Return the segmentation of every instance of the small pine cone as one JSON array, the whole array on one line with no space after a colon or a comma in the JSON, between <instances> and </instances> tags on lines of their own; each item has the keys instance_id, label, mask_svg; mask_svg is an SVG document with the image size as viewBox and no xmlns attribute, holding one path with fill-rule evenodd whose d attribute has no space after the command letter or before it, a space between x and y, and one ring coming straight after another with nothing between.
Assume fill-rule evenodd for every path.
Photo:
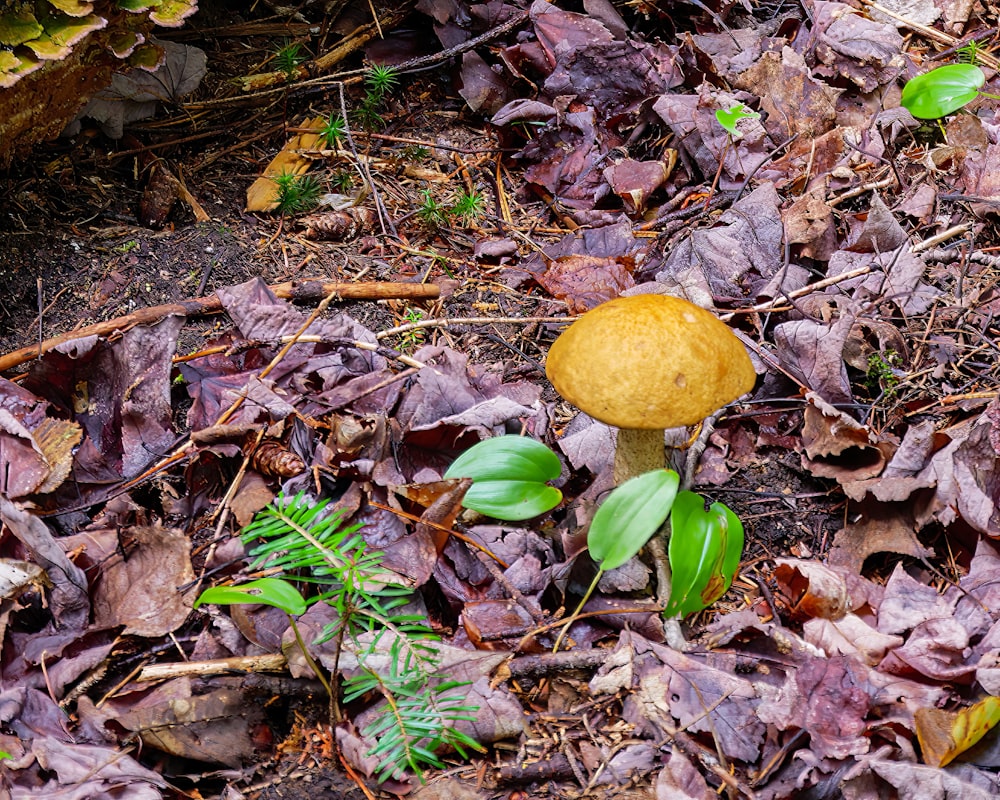
<instances>
[{"instance_id":1,"label":"small pine cone","mask_svg":"<svg viewBox=\"0 0 1000 800\"><path fill-rule=\"evenodd\" d=\"M261 443L252 455L250 463L251 467L263 475L268 477L289 478L296 476L304 472L306 467L302 459L279 442L270 440Z\"/></svg>"},{"instance_id":2,"label":"small pine cone","mask_svg":"<svg viewBox=\"0 0 1000 800\"><path fill-rule=\"evenodd\" d=\"M303 218L300 223L306 227L305 233L306 239L336 241L344 241L353 239L367 230L375 222L375 214L371 209L363 208L352 208L339 211L335 211L312 214Z\"/></svg>"}]
</instances>

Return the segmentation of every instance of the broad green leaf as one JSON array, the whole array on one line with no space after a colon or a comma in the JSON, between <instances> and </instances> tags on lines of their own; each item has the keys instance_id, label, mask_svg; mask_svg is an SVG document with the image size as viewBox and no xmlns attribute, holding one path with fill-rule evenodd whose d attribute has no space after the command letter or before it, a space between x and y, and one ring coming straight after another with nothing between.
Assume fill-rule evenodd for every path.
<instances>
[{"instance_id":1,"label":"broad green leaf","mask_svg":"<svg viewBox=\"0 0 1000 800\"><path fill-rule=\"evenodd\" d=\"M678 489L679 477L673 470L661 469L645 473L629 480L614 489L595 514L588 533L588 546L591 557L605 571L617 568L633 557L654 534L667 518Z\"/></svg>"},{"instance_id":2,"label":"broad green leaf","mask_svg":"<svg viewBox=\"0 0 1000 800\"><path fill-rule=\"evenodd\" d=\"M737 127L738 123L743 119L759 119L761 115L757 112L753 112L746 106L740 104L732 107L727 110L721 109L716 110L715 115L718 122L734 139L742 138L743 134Z\"/></svg>"},{"instance_id":3,"label":"broad green leaf","mask_svg":"<svg viewBox=\"0 0 1000 800\"><path fill-rule=\"evenodd\" d=\"M444 475L445 479L458 478L469 478L475 481L532 481L541 483L558 478L561 472L561 465L557 456L548 447L534 439L513 435L507 435L481 441L466 451L454 461Z\"/></svg>"},{"instance_id":4,"label":"broad green leaf","mask_svg":"<svg viewBox=\"0 0 1000 800\"><path fill-rule=\"evenodd\" d=\"M901 103L914 117L922 119L938 119L959 110L978 96L978 89L984 85L986 78L981 68L971 64L949 64L915 77L906 83L902 92Z\"/></svg>"},{"instance_id":5,"label":"broad green leaf","mask_svg":"<svg viewBox=\"0 0 1000 800\"><path fill-rule=\"evenodd\" d=\"M743 526L738 517L725 504L715 503L706 510L702 496L692 492L680 492L675 500L671 514L671 535L668 552L672 574L670 599L664 612L666 616L685 615L702 610L723 595L730 585L738 567L744 544Z\"/></svg>"},{"instance_id":6,"label":"broad green leaf","mask_svg":"<svg viewBox=\"0 0 1000 800\"><path fill-rule=\"evenodd\" d=\"M563 499L560 490L536 481L489 480L474 482L467 492L462 502L465 507L494 518L509 521L523 520L538 516L554 508Z\"/></svg>"},{"instance_id":7,"label":"broad green leaf","mask_svg":"<svg viewBox=\"0 0 1000 800\"><path fill-rule=\"evenodd\" d=\"M296 587L287 581L277 578L263 578L237 586L218 586L205 589L193 605L196 609L202 604L207 603L223 605L240 604L262 604L278 608L290 615L298 616L304 613L308 604Z\"/></svg>"}]
</instances>

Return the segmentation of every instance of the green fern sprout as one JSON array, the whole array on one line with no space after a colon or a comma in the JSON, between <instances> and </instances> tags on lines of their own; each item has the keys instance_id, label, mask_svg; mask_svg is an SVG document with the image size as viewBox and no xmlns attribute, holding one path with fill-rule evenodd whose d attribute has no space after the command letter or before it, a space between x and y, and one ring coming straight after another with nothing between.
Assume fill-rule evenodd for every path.
<instances>
[{"instance_id":1,"label":"green fern sprout","mask_svg":"<svg viewBox=\"0 0 1000 800\"><path fill-rule=\"evenodd\" d=\"M399 85L399 72L395 67L375 64L366 71L364 82L368 97L373 97L376 103L381 102L385 95L395 90Z\"/></svg>"},{"instance_id":2,"label":"green fern sprout","mask_svg":"<svg viewBox=\"0 0 1000 800\"><path fill-rule=\"evenodd\" d=\"M284 172L271 179L275 182L277 190L276 210L282 214L295 214L309 211L317 205L322 191L322 187L319 181L314 176L300 175L290 172Z\"/></svg>"},{"instance_id":3,"label":"green fern sprout","mask_svg":"<svg viewBox=\"0 0 1000 800\"><path fill-rule=\"evenodd\" d=\"M327 625L314 644L335 640L337 657L330 694L335 698L340 657L350 650L357 660L357 674L343 682L344 704L355 703L375 694L383 698L376 714L362 732L377 743L370 754L379 758L378 780L383 781L409 770L422 777L423 769L443 767L436 752L448 746L464 757L467 749L482 750L479 744L453 727L460 721L469 720L476 707L466 706L460 690L465 684L445 679L438 671L437 639L423 617L403 611L411 595L409 588L399 584L398 576L382 567L382 553L368 550L357 525L344 526L343 512L328 513L327 502L312 503L302 492L291 499L280 495L240 534L252 557L251 569L263 569L272 574L295 576L295 580L316 587L305 603L325 602L337 612L337 620Z\"/></svg>"},{"instance_id":4,"label":"green fern sprout","mask_svg":"<svg viewBox=\"0 0 1000 800\"><path fill-rule=\"evenodd\" d=\"M961 63L965 63L973 65L977 65L979 60L978 54L985 49L977 40L973 39L963 46L958 48L956 52L957 61Z\"/></svg>"},{"instance_id":5,"label":"green fern sprout","mask_svg":"<svg viewBox=\"0 0 1000 800\"><path fill-rule=\"evenodd\" d=\"M403 160L410 161L421 161L425 159L429 156L430 152L426 146L418 145L407 145L400 151L400 155Z\"/></svg>"},{"instance_id":6,"label":"green fern sprout","mask_svg":"<svg viewBox=\"0 0 1000 800\"><path fill-rule=\"evenodd\" d=\"M330 185L333 190L342 194L348 193L354 187L354 177L351 171L346 169L341 169L333 172L330 176Z\"/></svg>"},{"instance_id":7,"label":"green fern sprout","mask_svg":"<svg viewBox=\"0 0 1000 800\"><path fill-rule=\"evenodd\" d=\"M461 220L463 224L467 226L477 221L483 216L485 209L485 198L483 194L475 190L463 190L456 196L454 203L448 211L448 216Z\"/></svg>"},{"instance_id":8,"label":"green fern sprout","mask_svg":"<svg viewBox=\"0 0 1000 800\"><path fill-rule=\"evenodd\" d=\"M367 95L362 102L354 112L354 116L361 128L368 131L375 131L385 127L385 121L378 110L380 100L376 99L371 95Z\"/></svg>"},{"instance_id":9,"label":"green fern sprout","mask_svg":"<svg viewBox=\"0 0 1000 800\"><path fill-rule=\"evenodd\" d=\"M422 199L422 203L416 212L417 216L427 225L435 228L445 224L447 220L447 216L446 209L440 204L435 199L429 190L421 190Z\"/></svg>"},{"instance_id":10,"label":"green fern sprout","mask_svg":"<svg viewBox=\"0 0 1000 800\"><path fill-rule=\"evenodd\" d=\"M274 49L272 62L277 71L283 72L289 80L295 77L298 66L308 60L308 56L301 43L292 41L286 39L282 44Z\"/></svg>"},{"instance_id":11,"label":"green fern sprout","mask_svg":"<svg viewBox=\"0 0 1000 800\"><path fill-rule=\"evenodd\" d=\"M425 336L424 330L418 328L406 332L401 335L400 345L400 349L405 352L413 350L423 343ZM405 324L410 324L420 322L424 317L423 312L415 308L408 308L404 316Z\"/></svg>"},{"instance_id":12,"label":"green fern sprout","mask_svg":"<svg viewBox=\"0 0 1000 800\"><path fill-rule=\"evenodd\" d=\"M342 116L331 114L322 128L319 133L320 140L324 142L330 149L339 149L346 136L346 122Z\"/></svg>"}]
</instances>

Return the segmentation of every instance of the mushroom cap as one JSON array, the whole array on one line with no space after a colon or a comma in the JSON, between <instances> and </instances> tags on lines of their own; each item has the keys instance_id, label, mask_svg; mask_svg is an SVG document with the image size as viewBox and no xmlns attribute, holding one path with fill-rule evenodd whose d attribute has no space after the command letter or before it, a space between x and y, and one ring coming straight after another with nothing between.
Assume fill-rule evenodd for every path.
<instances>
[{"instance_id":1,"label":"mushroom cap","mask_svg":"<svg viewBox=\"0 0 1000 800\"><path fill-rule=\"evenodd\" d=\"M727 325L708 311L683 299L657 294L642 294L610 300L587 312L562 333L551 346L546 363L546 374L557 391L567 400L596 419L621 428L642 429L661 429L695 424L753 388L757 376L744 346Z\"/></svg>"}]
</instances>

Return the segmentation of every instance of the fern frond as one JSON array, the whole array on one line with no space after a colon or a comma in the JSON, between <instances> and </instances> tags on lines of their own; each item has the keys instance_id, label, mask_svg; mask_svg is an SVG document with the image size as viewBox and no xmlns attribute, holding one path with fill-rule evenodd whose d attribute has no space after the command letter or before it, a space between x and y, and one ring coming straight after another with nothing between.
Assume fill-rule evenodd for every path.
<instances>
[{"instance_id":1,"label":"fern frond","mask_svg":"<svg viewBox=\"0 0 1000 800\"><path fill-rule=\"evenodd\" d=\"M371 753L382 760L376 777L380 782L410 769L420 775L426 767L444 767L436 752L449 747L465 756L465 749L482 749L472 738L455 730L453 726L477 709L466 704L459 689L467 684L444 679L438 672L440 657L436 642L440 641L423 615L406 612L412 592L401 577L383 568L381 553L368 550L357 525L344 525L344 512L328 512L329 501L315 502L303 492L291 498L280 495L243 530L242 539L250 548L253 567L295 574L295 579L319 585L309 602L327 602L337 613L337 620L326 626L315 643L337 638L338 659L344 647L352 650L359 670L342 684L343 703L354 703L374 694L381 695L384 708L362 732L377 742Z\"/></svg>"},{"instance_id":2,"label":"fern frond","mask_svg":"<svg viewBox=\"0 0 1000 800\"><path fill-rule=\"evenodd\" d=\"M291 499L281 495L252 521L241 536L245 544L258 539L264 540L250 551L254 558L251 566L255 568L265 565L288 572L309 571L316 578L337 577L348 564L343 554L365 547L363 540L357 533L361 526L357 525L342 528L344 513L323 514L329 501L311 503L305 497L303 492Z\"/></svg>"},{"instance_id":3,"label":"fern frond","mask_svg":"<svg viewBox=\"0 0 1000 800\"><path fill-rule=\"evenodd\" d=\"M436 752L444 748L453 748L464 756L466 748L482 750L481 746L468 736L455 730L454 726L458 721L474 719L469 714L477 709L467 706L455 690L467 684L456 682L446 682L433 686L425 684L419 688L411 682L393 686L390 680L384 680L372 672L370 683L377 683L385 698L385 709L362 731L365 736L377 742L370 755L379 757L381 762L377 775L379 782L409 769L420 775L426 767L440 768L445 766Z\"/></svg>"}]
</instances>

